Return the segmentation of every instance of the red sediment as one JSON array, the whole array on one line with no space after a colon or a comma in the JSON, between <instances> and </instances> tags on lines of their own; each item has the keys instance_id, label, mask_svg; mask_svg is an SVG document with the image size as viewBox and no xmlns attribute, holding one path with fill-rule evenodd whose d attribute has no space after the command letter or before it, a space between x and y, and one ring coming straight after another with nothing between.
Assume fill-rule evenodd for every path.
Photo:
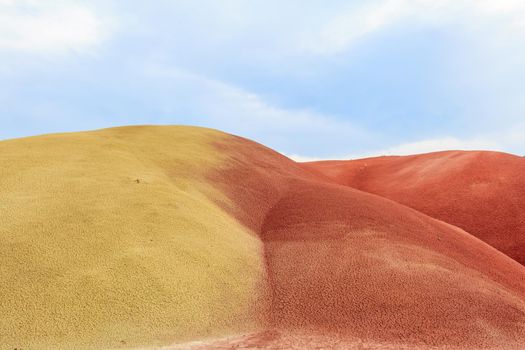
<instances>
[{"instance_id":1,"label":"red sediment","mask_svg":"<svg viewBox=\"0 0 525 350\"><path fill-rule=\"evenodd\" d=\"M517 349L525 347L525 267L464 231L390 200L337 184L262 146L240 138L234 138L218 145L230 158L230 166L211 178L232 200L225 207L264 241L273 297L268 326L286 333L307 332L314 334L334 334L341 338L392 344L412 344L422 348L434 346L452 346L469 349L487 347ZM333 177L329 170L323 172Z\"/></svg>"},{"instance_id":2,"label":"red sediment","mask_svg":"<svg viewBox=\"0 0 525 350\"><path fill-rule=\"evenodd\" d=\"M222 203L224 207L237 217L244 225L256 232L260 232L263 222L268 211L288 190L289 184L289 179L301 178L330 180L317 172L305 170L301 164L297 164L286 157L262 145L247 139L232 135L227 142L218 142L214 145L228 156L228 167L219 173L211 174L210 180L227 193L233 203Z\"/></svg>"},{"instance_id":3,"label":"red sediment","mask_svg":"<svg viewBox=\"0 0 525 350\"><path fill-rule=\"evenodd\" d=\"M434 346L427 346L420 344L416 345L399 342L385 342L369 341L341 334L331 334L326 332L293 330L295 331L272 330L263 332L193 343L180 344L169 348L171 350L230 350L234 349L251 350L258 350L262 349L275 350L317 350L321 349L328 350L438 350L460 350L460 347L452 346L441 346L438 348ZM498 349L511 350L511 348L497 347L493 349Z\"/></svg>"},{"instance_id":4,"label":"red sediment","mask_svg":"<svg viewBox=\"0 0 525 350\"><path fill-rule=\"evenodd\" d=\"M461 151L448 151L410 156L390 157L380 157L346 161L323 161L302 164L306 169L318 171L338 183L385 197L418 210L426 214L459 227L486 242L521 263L525 265L525 158L499 152Z\"/></svg>"}]
</instances>

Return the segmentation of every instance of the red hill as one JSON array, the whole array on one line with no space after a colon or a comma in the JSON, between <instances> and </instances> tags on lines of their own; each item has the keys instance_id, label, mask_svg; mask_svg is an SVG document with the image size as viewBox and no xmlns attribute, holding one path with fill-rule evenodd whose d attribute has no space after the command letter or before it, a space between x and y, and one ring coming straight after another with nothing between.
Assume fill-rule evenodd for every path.
<instances>
[{"instance_id":1,"label":"red hill","mask_svg":"<svg viewBox=\"0 0 525 350\"><path fill-rule=\"evenodd\" d=\"M448 151L409 156L380 157L346 161L323 161L303 164L307 169L318 171L338 183L385 197L418 210L426 214L459 227L484 241L525 265L525 158L498 152L464 151Z\"/></svg>"},{"instance_id":2,"label":"red hill","mask_svg":"<svg viewBox=\"0 0 525 350\"><path fill-rule=\"evenodd\" d=\"M324 176L300 169L297 164L264 147L240 138L234 138L218 146L230 156L229 166L213 178L234 203L229 210L242 222L253 230L264 242L272 299L268 326L279 331L275 337L256 337L257 346L268 347L298 344L294 334L305 331L313 337L307 347L326 346L322 339L328 334L338 334L337 339L361 339L367 344L389 344L390 348L409 344L423 348L434 346L457 346L462 348L495 347L518 348L525 345L525 268L493 248L462 230L387 199L344 186L327 182ZM255 341L252 337L239 343Z\"/></svg>"}]
</instances>

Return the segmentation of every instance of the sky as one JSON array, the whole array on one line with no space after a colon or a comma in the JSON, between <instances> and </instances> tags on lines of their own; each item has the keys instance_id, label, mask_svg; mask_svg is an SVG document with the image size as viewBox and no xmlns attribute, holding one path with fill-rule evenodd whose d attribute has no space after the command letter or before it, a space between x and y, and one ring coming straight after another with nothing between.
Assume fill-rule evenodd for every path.
<instances>
[{"instance_id":1,"label":"sky","mask_svg":"<svg viewBox=\"0 0 525 350\"><path fill-rule=\"evenodd\" d=\"M124 125L149 124L181 124L211 127L253 139L297 160L361 157L379 155L420 153L448 149L488 149L525 155L525 2L521 0L371 0L364 1L262 0L158 0L154 1L0 0L0 140L46 133L87 130Z\"/></svg>"}]
</instances>

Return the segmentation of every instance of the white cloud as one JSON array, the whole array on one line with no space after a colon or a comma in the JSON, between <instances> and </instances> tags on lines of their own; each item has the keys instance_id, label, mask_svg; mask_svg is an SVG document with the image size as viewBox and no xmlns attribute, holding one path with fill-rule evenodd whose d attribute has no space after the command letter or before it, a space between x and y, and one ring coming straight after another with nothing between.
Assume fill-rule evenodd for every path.
<instances>
[{"instance_id":1,"label":"white cloud","mask_svg":"<svg viewBox=\"0 0 525 350\"><path fill-rule=\"evenodd\" d=\"M440 151L449 150L501 150L502 146L497 142L486 139L464 139L464 140L453 137L444 137L442 138L436 138L401 144L381 150L373 151L367 154L364 154L359 157L386 155L407 155Z\"/></svg>"},{"instance_id":2,"label":"white cloud","mask_svg":"<svg viewBox=\"0 0 525 350\"><path fill-rule=\"evenodd\" d=\"M521 0L443 0L439 1L431 0L378 0L356 8L351 8L331 18L317 31L309 34L303 41L302 48L312 53L325 55L336 54L347 49L360 40L368 36L390 28L397 24L416 23L425 25L438 26L446 24L454 24L456 28L462 28L469 31L486 31L500 39L510 35L525 36L525 2Z\"/></svg>"},{"instance_id":3,"label":"white cloud","mask_svg":"<svg viewBox=\"0 0 525 350\"><path fill-rule=\"evenodd\" d=\"M324 158L314 157L304 156L296 154L291 154L287 155L285 154L287 157L297 162L310 162L322 160L335 159L350 159L346 157L345 158L331 157Z\"/></svg>"},{"instance_id":4,"label":"white cloud","mask_svg":"<svg viewBox=\"0 0 525 350\"><path fill-rule=\"evenodd\" d=\"M274 147L285 144L294 145L294 139L305 140L311 144L321 144L327 140L361 140L368 139L372 136L366 131L347 121L306 109L296 109L284 108L271 104L264 97L231 84L177 69L163 67L158 65L151 65L146 68L146 74L153 78L168 81L169 100L159 101L165 107L165 114L184 114L184 110L180 110L177 106L184 106L205 125L251 138L257 139Z\"/></svg>"},{"instance_id":5,"label":"white cloud","mask_svg":"<svg viewBox=\"0 0 525 350\"><path fill-rule=\"evenodd\" d=\"M45 0L0 0L0 49L39 53L64 53L69 51L80 52L92 50L106 37L108 28L107 23L83 2L75 1Z\"/></svg>"},{"instance_id":6,"label":"white cloud","mask_svg":"<svg viewBox=\"0 0 525 350\"><path fill-rule=\"evenodd\" d=\"M300 162L335 159L357 159L380 156L400 156L451 150L485 150L505 152L520 155L519 150L525 149L525 124L519 124L501 133L488 135L488 134L479 137L462 139L450 136L428 139L412 142L404 143L387 148L368 151L354 154L336 155L329 157L312 157L293 154L288 156L294 160Z\"/></svg>"},{"instance_id":7,"label":"white cloud","mask_svg":"<svg viewBox=\"0 0 525 350\"><path fill-rule=\"evenodd\" d=\"M444 137L440 138L436 138L404 143L383 149L372 150L355 154L350 154L319 158L296 155L292 155L289 157L299 162L306 161L311 161L327 159L356 159L379 156L388 156L395 155L400 156L451 150L502 150L503 148L499 143L486 139L467 139L463 140L455 137Z\"/></svg>"},{"instance_id":8,"label":"white cloud","mask_svg":"<svg viewBox=\"0 0 525 350\"><path fill-rule=\"evenodd\" d=\"M344 50L356 41L368 35L405 16L407 11L406 1L402 0L390 0L378 3L368 4L360 8L350 10L349 12L338 15L330 20L319 32L314 34L303 42L303 48L314 53L321 54L333 54Z\"/></svg>"}]
</instances>

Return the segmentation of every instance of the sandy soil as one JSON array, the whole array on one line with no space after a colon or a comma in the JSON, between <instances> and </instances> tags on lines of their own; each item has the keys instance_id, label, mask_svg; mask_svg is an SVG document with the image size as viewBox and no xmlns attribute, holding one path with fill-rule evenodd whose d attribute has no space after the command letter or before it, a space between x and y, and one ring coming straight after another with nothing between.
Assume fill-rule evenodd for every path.
<instances>
[{"instance_id":1,"label":"sandy soil","mask_svg":"<svg viewBox=\"0 0 525 350\"><path fill-rule=\"evenodd\" d=\"M407 344L391 342L372 342L337 334L324 334L314 331L294 331L271 330L262 332L244 335L204 341L198 341L157 348L155 350L203 350L207 349L212 350L255 350L259 349L266 350L320 350L324 349L337 350L460 350L465 348L460 347L446 346L428 346L420 344ZM489 349L496 350L514 350L504 345L500 346L497 345ZM487 350L490 348L476 348L472 347L468 350ZM152 350L154 349L139 349L142 350ZM513 348L517 350L521 348Z\"/></svg>"}]
</instances>

